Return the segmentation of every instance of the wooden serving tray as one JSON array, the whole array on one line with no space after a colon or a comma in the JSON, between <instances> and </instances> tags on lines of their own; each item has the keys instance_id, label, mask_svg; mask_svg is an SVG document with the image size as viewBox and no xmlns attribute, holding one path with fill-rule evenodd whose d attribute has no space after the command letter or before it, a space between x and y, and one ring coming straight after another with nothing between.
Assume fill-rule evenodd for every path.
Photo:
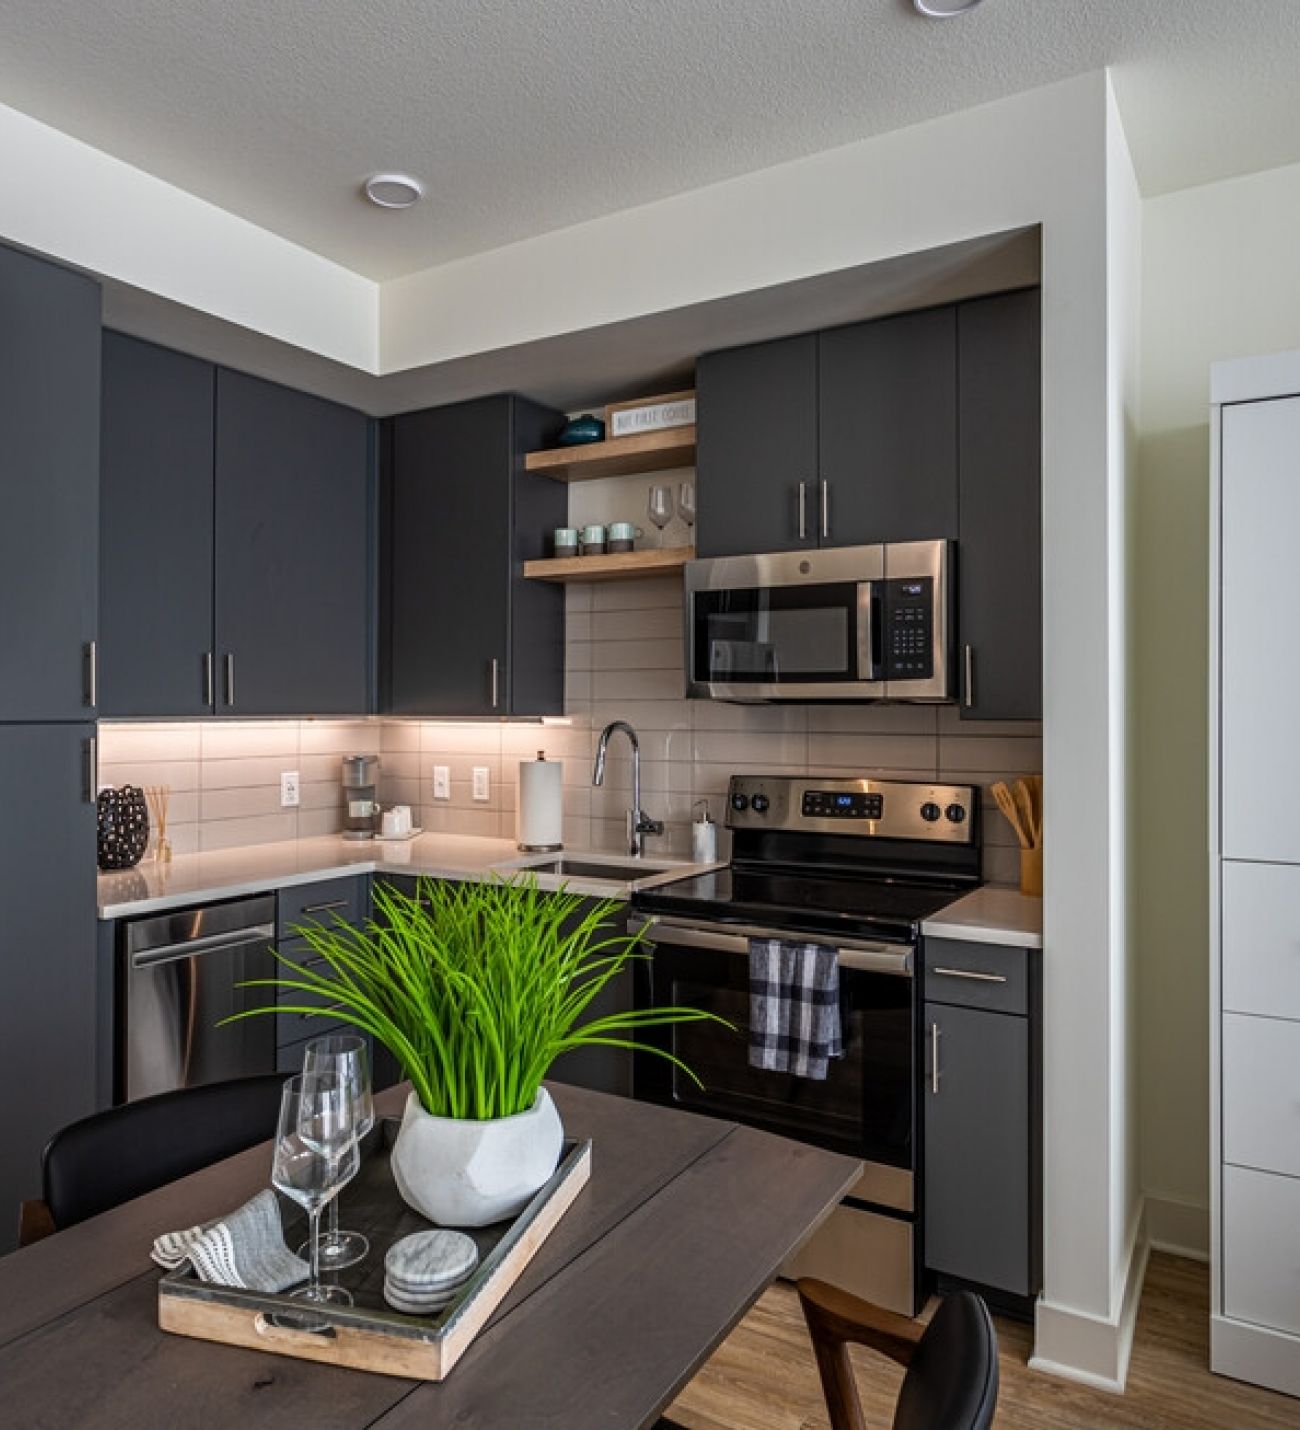
<instances>
[{"instance_id":1,"label":"wooden serving tray","mask_svg":"<svg viewBox=\"0 0 1300 1430\"><path fill-rule=\"evenodd\" d=\"M353 1294L353 1305L305 1303L286 1294L262 1293L201 1282L188 1265L164 1275L159 1282L158 1319L162 1330L293 1357L408 1378L438 1381L447 1376L590 1178L592 1142L566 1140L556 1172L517 1218L483 1228L464 1229L480 1247L480 1265L458 1297L435 1315L420 1318L392 1310L383 1299L385 1253L397 1239L433 1225L403 1203L391 1175L390 1154L401 1122L384 1118L362 1144L362 1169L340 1196L340 1225L366 1234L371 1246L365 1261L328 1276ZM306 1237L307 1217L297 1210L286 1222L286 1244L295 1249ZM305 1312L320 1326L307 1329L300 1324Z\"/></svg>"}]
</instances>

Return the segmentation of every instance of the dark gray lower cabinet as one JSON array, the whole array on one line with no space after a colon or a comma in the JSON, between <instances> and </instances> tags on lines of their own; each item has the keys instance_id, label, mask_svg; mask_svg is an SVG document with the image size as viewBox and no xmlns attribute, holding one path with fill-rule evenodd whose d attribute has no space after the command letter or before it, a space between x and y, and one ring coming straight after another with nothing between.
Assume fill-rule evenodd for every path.
<instances>
[{"instance_id":1,"label":"dark gray lower cabinet","mask_svg":"<svg viewBox=\"0 0 1300 1430\"><path fill-rule=\"evenodd\" d=\"M0 721L80 721L93 718L89 650L96 637L98 528L100 373L100 288L94 281L51 263L0 245Z\"/></svg>"},{"instance_id":2,"label":"dark gray lower cabinet","mask_svg":"<svg viewBox=\"0 0 1300 1430\"><path fill-rule=\"evenodd\" d=\"M5 1090L0 1113L0 1254L15 1247L19 1201L41 1195L40 1159L43 1147L57 1129L95 1110L97 1078L97 936L95 892L96 844L94 807L89 798L91 725L0 725L0 781L10 818L0 834L0 948L0 1084Z\"/></svg>"},{"instance_id":3,"label":"dark gray lower cabinet","mask_svg":"<svg viewBox=\"0 0 1300 1430\"><path fill-rule=\"evenodd\" d=\"M594 1045L573 1050L559 1056L547 1076L552 1080L593 1090L628 1097L632 1096L632 1054L623 1048ZM629 1012L633 1006L633 972L630 964L604 987L581 1017L580 1024L616 1013ZM613 920L619 934L626 933L627 912L623 907ZM585 901L570 921L570 927L590 911L591 901ZM613 929L604 936L611 936Z\"/></svg>"}]
</instances>

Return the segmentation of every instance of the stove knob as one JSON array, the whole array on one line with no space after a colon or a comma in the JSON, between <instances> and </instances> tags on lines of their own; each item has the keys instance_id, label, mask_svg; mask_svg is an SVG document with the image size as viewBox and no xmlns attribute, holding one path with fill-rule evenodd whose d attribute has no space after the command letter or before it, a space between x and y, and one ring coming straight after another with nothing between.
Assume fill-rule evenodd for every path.
<instances>
[{"instance_id":1,"label":"stove knob","mask_svg":"<svg viewBox=\"0 0 1300 1430\"><path fill-rule=\"evenodd\" d=\"M751 806L754 812L761 814L766 813L769 808L769 800L767 796L761 793L757 793L752 797Z\"/></svg>"},{"instance_id":2,"label":"stove knob","mask_svg":"<svg viewBox=\"0 0 1300 1430\"><path fill-rule=\"evenodd\" d=\"M736 793L731 796L730 804L733 810L737 812L744 812L749 806L749 799L744 793Z\"/></svg>"},{"instance_id":3,"label":"stove knob","mask_svg":"<svg viewBox=\"0 0 1300 1430\"><path fill-rule=\"evenodd\" d=\"M959 824L965 821L966 817L966 811L963 805L953 803L948 806L945 812L947 820L954 824Z\"/></svg>"},{"instance_id":4,"label":"stove knob","mask_svg":"<svg viewBox=\"0 0 1300 1430\"><path fill-rule=\"evenodd\" d=\"M941 815L941 809L936 803L928 802L921 806L920 812L922 819L929 823L937 822Z\"/></svg>"}]
</instances>

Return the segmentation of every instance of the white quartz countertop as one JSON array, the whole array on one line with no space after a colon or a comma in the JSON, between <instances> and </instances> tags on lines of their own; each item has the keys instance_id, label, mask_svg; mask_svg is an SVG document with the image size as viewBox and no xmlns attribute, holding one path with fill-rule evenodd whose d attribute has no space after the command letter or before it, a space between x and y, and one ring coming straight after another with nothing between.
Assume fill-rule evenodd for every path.
<instances>
[{"instance_id":1,"label":"white quartz countertop","mask_svg":"<svg viewBox=\"0 0 1300 1430\"><path fill-rule=\"evenodd\" d=\"M558 856L543 854L522 855L511 840L426 832L410 841L351 841L329 836L178 856L165 865L146 860L132 870L99 873L97 887L98 915L104 921L342 877L368 873L424 875L446 879L470 879L544 864ZM652 857L645 859L645 877L595 880L538 873L538 884L545 889L557 889L563 884L570 892L599 897L625 898L634 890L719 867ZM633 861L607 851L564 851L560 857L625 866Z\"/></svg>"},{"instance_id":2,"label":"white quartz countertop","mask_svg":"<svg viewBox=\"0 0 1300 1430\"><path fill-rule=\"evenodd\" d=\"M924 935L974 942L1000 944L1042 949L1042 899L1021 894L1018 889L1008 886L986 885L961 898L921 924Z\"/></svg>"}]
</instances>

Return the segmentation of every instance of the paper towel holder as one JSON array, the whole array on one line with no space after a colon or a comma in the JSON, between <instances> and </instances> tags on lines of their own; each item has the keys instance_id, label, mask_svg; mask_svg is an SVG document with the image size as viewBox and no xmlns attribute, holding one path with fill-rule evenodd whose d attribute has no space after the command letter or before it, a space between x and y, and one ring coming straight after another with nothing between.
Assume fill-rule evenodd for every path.
<instances>
[{"instance_id":1,"label":"paper towel holder","mask_svg":"<svg viewBox=\"0 0 1300 1430\"><path fill-rule=\"evenodd\" d=\"M538 749L536 761L520 763L520 781L518 801L519 811L520 833L523 832L524 781L523 772L528 765L545 764L562 766L562 762L547 762L544 750ZM516 844L519 851L527 853L551 853L561 851L563 847L563 842L525 842L520 838Z\"/></svg>"}]
</instances>

